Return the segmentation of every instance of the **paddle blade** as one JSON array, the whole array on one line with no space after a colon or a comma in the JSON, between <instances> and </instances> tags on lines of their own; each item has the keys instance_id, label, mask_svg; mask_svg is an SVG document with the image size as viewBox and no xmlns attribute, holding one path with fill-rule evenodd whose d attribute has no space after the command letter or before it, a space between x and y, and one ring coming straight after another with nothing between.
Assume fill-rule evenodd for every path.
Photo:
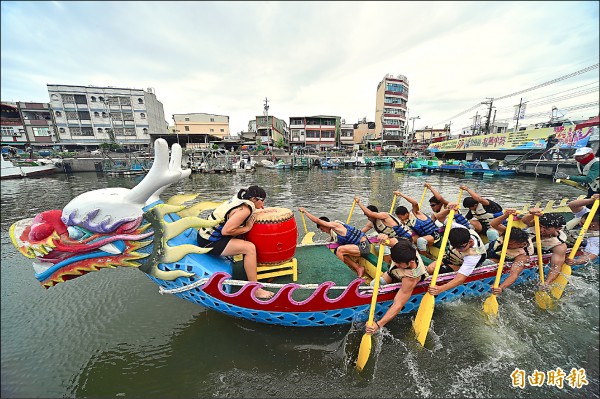
<instances>
[{"instance_id":1,"label":"paddle blade","mask_svg":"<svg viewBox=\"0 0 600 399\"><path fill-rule=\"evenodd\" d=\"M537 291L535 294L535 299L537 304L540 308L545 310L552 309L556 306L555 302L546 291Z\"/></svg>"},{"instance_id":2,"label":"paddle blade","mask_svg":"<svg viewBox=\"0 0 600 399\"><path fill-rule=\"evenodd\" d=\"M368 360L371 352L372 344L372 338L370 334L364 334L362 338L361 343L359 348L358 357L356 363L356 368L359 372L362 371Z\"/></svg>"},{"instance_id":3,"label":"paddle blade","mask_svg":"<svg viewBox=\"0 0 600 399\"><path fill-rule=\"evenodd\" d=\"M484 302L483 307L483 312L489 316L487 317L494 318L498 316L498 305L499 307L495 294L490 295Z\"/></svg>"},{"instance_id":4,"label":"paddle blade","mask_svg":"<svg viewBox=\"0 0 600 399\"><path fill-rule=\"evenodd\" d=\"M550 291L553 297L557 299L560 299L568 283L568 280L566 276L571 276L571 267L565 263L562 268L560 273L552 283Z\"/></svg>"},{"instance_id":5,"label":"paddle blade","mask_svg":"<svg viewBox=\"0 0 600 399\"><path fill-rule=\"evenodd\" d=\"M313 232L308 232L303 238L301 242L301 244L312 244L313 242L313 237L315 233Z\"/></svg>"},{"instance_id":6,"label":"paddle blade","mask_svg":"<svg viewBox=\"0 0 600 399\"><path fill-rule=\"evenodd\" d=\"M435 297L427 292L423 297L419 308L413 324L414 331L417 339L422 346L424 345L428 331L430 326L435 304Z\"/></svg>"}]
</instances>

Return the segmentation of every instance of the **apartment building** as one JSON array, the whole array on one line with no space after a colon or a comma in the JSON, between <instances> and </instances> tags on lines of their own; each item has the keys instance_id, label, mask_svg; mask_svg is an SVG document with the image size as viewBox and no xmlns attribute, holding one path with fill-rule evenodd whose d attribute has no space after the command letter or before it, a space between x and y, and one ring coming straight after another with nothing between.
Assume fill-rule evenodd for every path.
<instances>
[{"instance_id":1,"label":"apartment building","mask_svg":"<svg viewBox=\"0 0 600 399\"><path fill-rule=\"evenodd\" d=\"M318 115L316 116L306 116L290 117L290 145L311 146L318 148L332 147L336 146L337 140L341 133L341 117L335 116Z\"/></svg>"},{"instance_id":2,"label":"apartment building","mask_svg":"<svg viewBox=\"0 0 600 399\"><path fill-rule=\"evenodd\" d=\"M56 128L52 116L52 111L49 103L17 102L17 106L25 129L25 134L30 145L35 146L52 146L57 144Z\"/></svg>"},{"instance_id":3,"label":"apartment building","mask_svg":"<svg viewBox=\"0 0 600 399\"><path fill-rule=\"evenodd\" d=\"M375 119L376 129L380 139L382 133L384 141L398 142L410 139L406 128L407 114L407 106L409 90L409 83L407 78L403 75L394 76L387 73L377 86Z\"/></svg>"},{"instance_id":4,"label":"apartment building","mask_svg":"<svg viewBox=\"0 0 600 399\"><path fill-rule=\"evenodd\" d=\"M185 114L175 114L172 116L174 123L174 127L172 130L181 140L180 144L185 147L203 147L208 146L208 143L222 140L230 135L229 116L206 113L189 113Z\"/></svg>"},{"instance_id":5,"label":"apartment building","mask_svg":"<svg viewBox=\"0 0 600 399\"><path fill-rule=\"evenodd\" d=\"M58 133L58 141L64 145L99 145L105 143L115 142L122 145L149 145L151 141L151 135L167 134L167 125L165 118L163 105L157 98L152 87L146 90L138 89L90 86L82 86L47 84L50 100L50 104Z\"/></svg>"},{"instance_id":6,"label":"apartment building","mask_svg":"<svg viewBox=\"0 0 600 399\"><path fill-rule=\"evenodd\" d=\"M273 116L260 115L255 117L255 123L249 122L249 129L255 127L256 133L257 145L259 140L262 145L268 145L273 146L278 144L276 143L282 143L286 147L290 145L289 136L290 135L287 123L283 120Z\"/></svg>"},{"instance_id":7,"label":"apartment building","mask_svg":"<svg viewBox=\"0 0 600 399\"><path fill-rule=\"evenodd\" d=\"M24 123L23 122L16 103L12 102L3 102L1 103L0 112L1 116L0 120L1 136L1 144L22 147L26 145L28 141L25 131Z\"/></svg>"}]
</instances>

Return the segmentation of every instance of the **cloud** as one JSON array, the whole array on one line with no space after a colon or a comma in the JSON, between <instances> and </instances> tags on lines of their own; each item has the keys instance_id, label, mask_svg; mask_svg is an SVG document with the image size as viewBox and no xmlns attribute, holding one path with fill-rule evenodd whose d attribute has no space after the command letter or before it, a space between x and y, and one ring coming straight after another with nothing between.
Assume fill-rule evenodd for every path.
<instances>
[{"instance_id":1,"label":"cloud","mask_svg":"<svg viewBox=\"0 0 600 399\"><path fill-rule=\"evenodd\" d=\"M230 129L235 133L246 129L249 120L262 113L265 96L271 101L269 113L289 122L289 117L317 114L339 115L351 123L363 117L374 120L376 87L386 73L406 75L410 83L409 116L421 116L415 125L442 127L450 118L489 98L504 96L598 63L598 2L160 2L2 2L1 25L2 54L1 99L47 101L47 83L142 88L153 87L165 110L166 121L175 113L204 112L230 116ZM520 98L536 98L587 83L598 85L598 68L588 73L529 93L495 102L498 119L509 118ZM588 102L598 98L597 91L557 102L561 107ZM453 130L468 125L476 112L488 112L484 106L452 121ZM540 104L531 113L550 110L553 104ZM598 108L578 111L581 116L596 115Z\"/></svg>"}]
</instances>

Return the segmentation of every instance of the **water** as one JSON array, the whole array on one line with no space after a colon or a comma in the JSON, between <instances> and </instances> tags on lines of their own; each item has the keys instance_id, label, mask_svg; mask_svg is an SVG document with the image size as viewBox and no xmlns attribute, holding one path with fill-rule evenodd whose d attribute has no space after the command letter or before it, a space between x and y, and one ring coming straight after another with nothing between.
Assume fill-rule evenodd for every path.
<instances>
[{"instance_id":1,"label":"water","mask_svg":"<svg viewBox=\"0 0 600 399\"><path fill-rule=\"evenodd\" d=\"M131 188L142 178L105 177L91 172L2 182L1 347L1 397L436 397L599 397L599 346L598 267L589 267L575 274L556 310L549 312L537 309L534 299L535 285L517 286L498 297L501 318L498 325L489 326L480 310L483 298L472 298L436 306L426 348L421 348L411 335L411 320L415 314L395 318L375 339L371 358L360 375L355 372L351 361L356 355L364 329L361 325L306 329L262 325L225 316L172 296L159 294L157 286L137 270L124 268L95 272L44 291L34 278L30 260L20 256L11 244L8 232L11 223L45 210L62 208L76 195L94 189L119 186ZM579 196L578 190L533 177L499 178L467 178L444 174L401 174L388 169L285 171L259 169L255 174L195 175L163 192L163 200L176 193L198 192L201 199L223 200L241 189L257 183L268 191L266 205L293 208L301 236L304 230L297 208L303 205L313 214L346 221L355 194L364 202L389 211L393 190L398 189L420 201L425 180L450 200L457 198L459 184L465 184L506 207ZM572 368L585 369L588 385L572 389L565 379L563 389L545 383L538 388L526 382L524 389L512 386L511 374L517 367L530 376L535 370L549 372L560 367L568 375ZM362 228L366 220L357 206L350 222ZM307 222L308 230L317 231L313 223ZM315 240L326 239L321 233L316 233ZM400 198L396 205L408 205Z\"/></svg>"}]
</instances>

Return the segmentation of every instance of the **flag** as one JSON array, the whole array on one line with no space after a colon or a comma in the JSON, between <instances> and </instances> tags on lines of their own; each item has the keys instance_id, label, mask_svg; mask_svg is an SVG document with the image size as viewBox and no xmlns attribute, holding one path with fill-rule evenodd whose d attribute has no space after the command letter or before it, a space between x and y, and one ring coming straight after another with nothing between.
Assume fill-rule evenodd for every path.
<instances>
[{"instance_id":1,"label":"flag","mask_svg":"<svg viewBox=\"0 0 600 399\"><path fill-rule=\"evenodd\" d=\"M522 119L524 119L526 106L526 103L524 103L520 105L521 106L517 105L515 107L515 111L514 113L513 120Z\"/></svg>"}]
</instances>

